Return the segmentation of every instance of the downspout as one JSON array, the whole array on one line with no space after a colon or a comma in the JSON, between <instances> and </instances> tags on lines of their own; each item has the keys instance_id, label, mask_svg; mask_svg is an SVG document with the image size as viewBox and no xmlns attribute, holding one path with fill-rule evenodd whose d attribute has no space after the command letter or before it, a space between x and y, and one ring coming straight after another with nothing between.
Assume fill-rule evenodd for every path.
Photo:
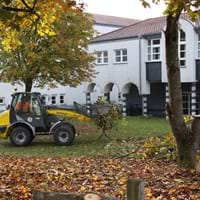
<instances>
[{"instance_id":1,"label":"downspout","mask_svg":"<svg viewBox=\"0 0 200 200\"><path fill-rule=\"evenodd\" d=\"M139 40L139 92L140 96L142 92L142 61L141 46L141 37L142 39L141 35L138 36Z\"/></svg>"},{"instance_id":2,"label":"downspout","mask_svg":"<svg viewBox=\"0 0 200 200\"><path fill-rule=\"evenodd\" d=\"M142 95L142 59L141 44L141 35L138 36L139 40L139 95ZM142 99L142 114L144 117L144 107L143 96Z\"/></svg>"}]
</instances>

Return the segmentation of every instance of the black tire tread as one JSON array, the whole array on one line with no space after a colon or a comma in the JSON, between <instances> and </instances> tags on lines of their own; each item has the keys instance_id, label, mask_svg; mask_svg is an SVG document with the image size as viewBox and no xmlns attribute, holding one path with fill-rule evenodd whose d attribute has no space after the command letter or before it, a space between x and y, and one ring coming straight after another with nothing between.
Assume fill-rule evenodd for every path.
<instances>
[{"instance_id":1,"label":"black tire tread","mask_svg":"<svg viewBox=\"0 0 200 200\"><path fill-rule=\"evenodd\" d=\"M17 146L25 146L29 145L32 141L33 139L33 135L29 129L23 126L16 126L18 127L14 127L10 134L10 141L12 145ZM26 141L24 143L20 144L16 143L15 139L15 135L18 133L16 132L23 131L21 130L25 131L26 135Z\"/></svg>"},{"instance_id":2,"label":"black tire tread","mask_svg":"<svg viewBox=\"0 0 200 200\"><path fill-rule=\"evenodd\" d=\"M53 132L53 136L54 142L58 145L71 145L73 142L75 138L75 133L73 129L69 123L69 125L65 123L61 124L58 125L58 126L54 128ZM67 131L69 135L68 136L69 138L67 142L63 143L63 142L59 140L58 136L60 131L61 131L63 130Z\"/></svg>"}]
</instances>

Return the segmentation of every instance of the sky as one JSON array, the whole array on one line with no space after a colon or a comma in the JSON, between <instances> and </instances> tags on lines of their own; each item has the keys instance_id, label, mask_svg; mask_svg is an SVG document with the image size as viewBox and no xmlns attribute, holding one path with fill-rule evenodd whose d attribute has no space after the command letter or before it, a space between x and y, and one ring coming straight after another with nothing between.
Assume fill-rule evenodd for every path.
<instances>
[{"instance_id":1,"label":"sky","mask_svg":"<svg viewBox=\"0 0 200 200\"><path fill-rule=\"evenodd\" d=\"M129 18L140 19L144 19L156 17L164 15L162 14L165 8L164 4L160 5L156 5L152 4L150 8L144 8L139 0L81 0L82 3L83 1L86 5L86 12L106 15L124 17Z\"/></svg>"}]
</instances>

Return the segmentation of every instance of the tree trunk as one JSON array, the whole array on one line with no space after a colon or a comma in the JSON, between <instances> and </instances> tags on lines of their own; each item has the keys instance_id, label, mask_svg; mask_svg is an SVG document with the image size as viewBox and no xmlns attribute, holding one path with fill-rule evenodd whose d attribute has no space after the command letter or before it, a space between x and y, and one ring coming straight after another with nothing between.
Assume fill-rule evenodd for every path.
<instances>
[{"instance_id":1,"label":"tree trunk","mask_svg":"<svg viewBox=\"0 0 200 200\"><path fill-rule=\"evenodd\" d=\"M26 80L24 81L25 85L25 92L31 92L32 86L33 81L31 80Z\"/></svg>"},{"instance_id":2,"label":"tree trunk","mask_svg":"<svg viewBox=\"0 0 200 200\"><path fill-rule=\"evenodd\" d=\"M184 122L183 113L183 106L182 93L180 75L179 61L178 50L178 21L180 14L172 15L172 14L167 16L167 25L165 34L166 38L166 52L167 72L169 88L169 95L170 101L167 106L167 110L172 130L176 140L178 153L178 160L180 168L195 168L196 164L196 157L197 151L195 143L196 139L195 134L191 132Z\"/></svg>"}]
</instances>

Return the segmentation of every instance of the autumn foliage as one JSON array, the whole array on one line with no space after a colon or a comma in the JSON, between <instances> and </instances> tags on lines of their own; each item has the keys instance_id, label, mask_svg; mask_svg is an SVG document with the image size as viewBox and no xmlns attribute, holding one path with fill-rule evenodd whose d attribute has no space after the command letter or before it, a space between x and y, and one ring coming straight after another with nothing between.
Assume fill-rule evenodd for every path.
<instances>
[{"instance_id":1,"label":"autumn foliage","mask_svg":"<svg viewBox=\"0 0 200 200\"><path fill-rule=\"evenodd\" d=\"M0 19L0 34L3 39L2 43L4 50L8 50L13 49L22 44L19 33L22 30L27 26L32 31L43 37L46 36L52 36L57 34L57 31L55 29L54 24L60 20L61 16L65 13L71 12L76 13L80 12L84 9L82 4L77 4L76 1L70 0L65 1L63 0L39 0L41 1L35 0L12 0L14 1L6 0L2 0L0 3L0 10L1 14Z\"/></svg>"},{"instance_id":2,"label":"autumn foliage","mask_svg":"<svg viewBox=\"0 0 200 200\"><path fill-rule=\"evenodd\" d=\"M200 184L199 179L200 173L198 172L185 170L186 171L178 171L175 163L164 161L127 159L91 158L84 157L80 158L51 158L21 157L1 156L0 161L1 172L0 173L0 199L10 199L15 200L22 199L26 200L31 199L32 191L36 190L47 191L56 191L80 193L94 192L111 196L117 197L117 199L124 200L126 199L126 185L127 179L131 177L136 178L140 178L145 180L145 199L149 200L156 199L167 199L176 200L182 199L198 200L200 197Z\"/></svg>"},{"instance_id":3,"label":"autumn foliage","mask_svg":"<svg viewBox=\"0 0 200 200\"><path fill-rule=\"evenodd\" d=\"M91 16L83 12L81 6L72 1L64 1L60 0L54 1L50 0L46 1L11 1L3 10L8 15L6 19L0 19L0 39L2 50L0 53L1 60L0 65L0 81L5 82L10 82L24 84L26 91L31 91L33 85L36 87L42 87L47 86L51 88L60 85L67 86L65 85L76 86L84 81L88 81L93 76L94 72L92 63L94 59L92 55L88 53L87 49L89 41L93 36L94 31L92 27L93 23ZM33 11L29 9L33 7Z\"/></svg>"}]
</instances>

